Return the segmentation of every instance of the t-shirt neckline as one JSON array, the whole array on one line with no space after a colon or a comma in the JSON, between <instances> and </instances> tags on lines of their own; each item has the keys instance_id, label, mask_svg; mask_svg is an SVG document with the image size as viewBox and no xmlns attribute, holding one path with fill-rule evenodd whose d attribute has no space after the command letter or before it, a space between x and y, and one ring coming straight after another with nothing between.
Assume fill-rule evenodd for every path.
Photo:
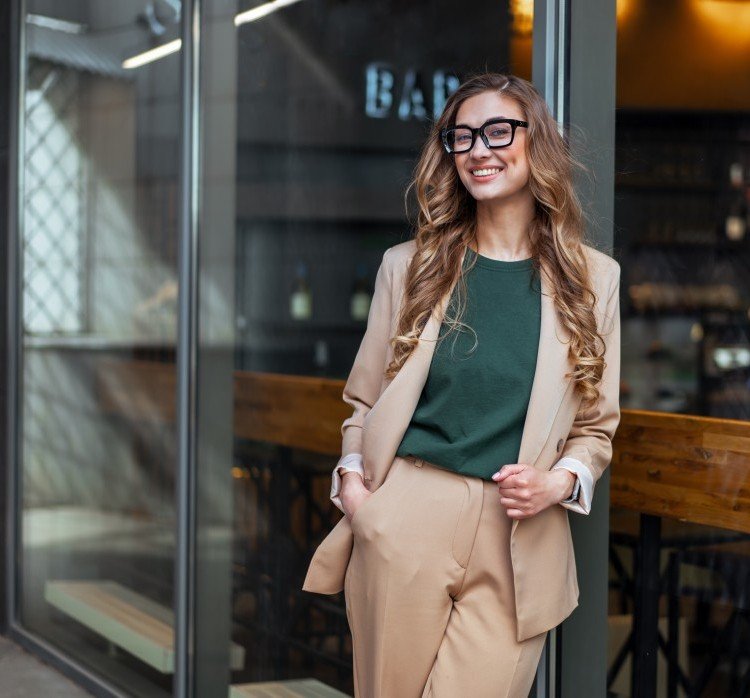
<instances>
[{"instance_id":1,"label":"t-shirt neckline","mask_svg":"<svg viewBox=\"0 0 750 698\"><path fill-rule=\"evenodd\" d=\"M499 260L487 257L475 251L470 247L467 246L466 252L468 261L471 261L472 256L476 257L476 261L475 266L479 266L483 268L498 271L510 272L517 271L524 271L533 268L533 257L529 257L525 259L509 261Z\"/></svg>"}]
</instances>

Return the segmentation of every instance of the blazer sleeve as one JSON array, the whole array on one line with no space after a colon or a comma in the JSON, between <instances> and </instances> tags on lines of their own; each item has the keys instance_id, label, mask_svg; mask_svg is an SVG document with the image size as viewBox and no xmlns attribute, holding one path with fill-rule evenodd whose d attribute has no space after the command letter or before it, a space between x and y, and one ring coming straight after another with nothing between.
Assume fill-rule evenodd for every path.
<instances>
[{"instance_id":1,"label":"blazer sleeve","mask_svg":"<svg viewBox=\"0 0 750 698\"><path fill-rule=\"evenodd\" d=\"M577 474L581 484L578 502L561 505L566 508L584 514L590 514L594 486L610 463L612 456L612 441L620 420L619 388L620 384L621 341L620 330L620 265L615 261L616 267L605 308L600 331L605 344L605 366L600 387L600 400L594 407L579 410L558 461L553 468L557 466L566 468Z\"/></svg>"},{"instance_id":2,"label":"blazer sleeve","mask_svg":"<svg viewBox=\"0 0 750 698\"><path fill-rule=\"evenodd\" d=\"M392 307L392 267L388 249L384 254L377 273L365 332L343 390L343 400L353 408L353 414L343 421L341 428L342 440L342 454L334 469L335 470L348 455L362 453L362 429L365 417L380 396L390 338Z\"/></svg>"}]
</instances>

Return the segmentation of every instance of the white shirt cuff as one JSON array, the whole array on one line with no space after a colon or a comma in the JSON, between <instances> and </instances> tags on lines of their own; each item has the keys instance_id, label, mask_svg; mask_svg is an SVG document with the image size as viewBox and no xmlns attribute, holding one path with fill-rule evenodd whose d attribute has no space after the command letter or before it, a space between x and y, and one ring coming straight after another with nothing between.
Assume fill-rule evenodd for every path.
<instances>
[{"instance_id":1,"label":"white shirt cuff","mask_svg":"<svg viewBox=\"0 0 750 698\"><path fill-rule=\"evenodd\" d=\"M593 495L594 483L592 474L586 465L577 459L569 456L565 456L553 465L551 469L565 469L574 473L577 477L579 488L577 501L563 500L560 505L575 512L587 515L590 511Z\"/></svg>"},{"instance_id":2,"label":"white shirt cuff","mask_svg":"<svg viewBox=\"0 0 750 698\"><path fill-rule=\"evenodd\" d=\"M358 472L364 480L363 456L357 453L352 453L344 456L339 460L333 470L330 497L333 504L345 514L341 501L340 496L342 481L341 474L345 472Z\"/></svg>"}]
</instances>

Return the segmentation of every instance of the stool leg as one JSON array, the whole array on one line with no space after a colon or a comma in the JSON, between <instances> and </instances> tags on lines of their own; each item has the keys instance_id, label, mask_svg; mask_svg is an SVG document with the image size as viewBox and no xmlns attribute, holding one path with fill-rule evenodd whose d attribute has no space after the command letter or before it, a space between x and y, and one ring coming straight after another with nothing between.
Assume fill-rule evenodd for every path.
<instances>
[{"instance_id":1,"label":"stool leg","mask_svg":"<svg viewBox=\"0 0 750 698\"><path fill-rule=\"evenodd\" d=\"M661 531L661 518L652 515L640 514L641 523L635 558L635 595L634 599L632 684L633 698L656 698L656 682L658 639L658 609L660 590L660 577L659 562Z\"/></svg>"},{"instance_id":2,"label":"stool leg","mask_svg":"<svg viewBox=\"0 0 750 698\"><path fill-rule=\"evenodd\" d=\"M680 562L679 553L674 552L669 555L668 570L668 651L667 655L668 667L668 685L667 692L668 698L677 698L678 685L679 639L679 614L680 608L679 585L679 572Z\"/></svg>"},{"instance_id":3,"label":"stool leg","mask_svg":"<svg viewBox=\"0 0 750 698\"><path fill-rule=\"evenodd\" d=\"M740 686L738 694L739 698L750 698L750 668L748 668L745 673Z\"/></svg>"}]
</instances>

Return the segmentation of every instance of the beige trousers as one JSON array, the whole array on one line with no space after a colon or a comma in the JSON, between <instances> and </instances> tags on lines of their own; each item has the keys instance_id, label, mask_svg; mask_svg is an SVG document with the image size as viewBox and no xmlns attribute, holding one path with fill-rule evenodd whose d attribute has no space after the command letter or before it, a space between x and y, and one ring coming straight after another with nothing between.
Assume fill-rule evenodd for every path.
<instances>
[{"instance_id":1,"label":"beige trousers","mask_svg":"<svg viewBox=\"0 0 750 698\"><path fill-rule=\"evenodd\" d=\"M528 698L547 632L517 643L513 581L509 545L512 520L507 517L495 483L450 471L417 458L395 458L383 484L355 511L351 524L354 543L344 582L346 610L353 641L355 698Z\"/></svg>"}]
</instances>

